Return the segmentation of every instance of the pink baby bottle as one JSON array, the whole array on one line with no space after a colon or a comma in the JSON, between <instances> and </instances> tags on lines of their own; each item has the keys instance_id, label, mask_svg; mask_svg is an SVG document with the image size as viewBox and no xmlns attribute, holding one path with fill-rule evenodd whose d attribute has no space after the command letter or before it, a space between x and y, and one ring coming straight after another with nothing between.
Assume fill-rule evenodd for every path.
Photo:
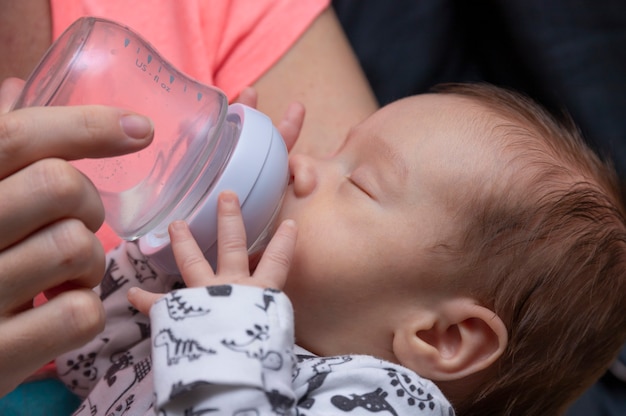
<instances>
[{"instance_id":1,"label":"pink baby bottle","mask_svg":"<svg viewBox=\"0 0 626 416\"><path fill-rule=\"evenodd\" d=\"M182 219L188 222L193 233L208 260L215 266L217 233L216 226L217 195L223 190L231 190L237 193L241 204L250 253L263 248L273 233L274 221L288 181L287 151L282 138L268 117L253 108L238 104L229 105L223 91L201 84L183 74L162 58L152 46L129 28L105 19L85 17L72 24L51 47L30 77L14 108L33 106L59 106L89 104L111 105L128 109L151 117L155 126L155 136L152 144L142 151L120 157L75 161L75 166L88 176L100 192L105 208L107 222L120 237L127 240L138 240L139 248L155 267L169 273L177 273L166 227L174 220Z\"/></svg>"}]
</instances>

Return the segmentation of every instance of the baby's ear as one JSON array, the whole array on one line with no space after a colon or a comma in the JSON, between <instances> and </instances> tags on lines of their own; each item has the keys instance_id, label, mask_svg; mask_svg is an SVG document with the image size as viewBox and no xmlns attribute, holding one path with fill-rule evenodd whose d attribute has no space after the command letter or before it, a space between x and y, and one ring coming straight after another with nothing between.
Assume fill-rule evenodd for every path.
<instances>
[{"instance_id":1,"label":"baby's ear","mask_svg":"<svg viewBox=\"0 0 626 416\"><path fill-rule=\"evenodd\" d=\"M491 310L477 304L475 300L464 298L447 299L433 309L420 311L414 318L406 321L394 332L393 351L400 363L426 378L436 381L448 381L461 379L485 369L492 365L502 354L507 345L508 337L506 327L500 318Z\"/></svg>"}]
</instances>

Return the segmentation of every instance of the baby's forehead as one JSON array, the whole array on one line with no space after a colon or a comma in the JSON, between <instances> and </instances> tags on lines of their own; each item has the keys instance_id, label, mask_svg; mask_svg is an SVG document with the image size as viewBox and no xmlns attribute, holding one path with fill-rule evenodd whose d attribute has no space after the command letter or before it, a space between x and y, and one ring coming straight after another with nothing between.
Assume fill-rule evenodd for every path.
<instances>
[{"instance_id":1,"label":"baby's forehead","mask_svg":"<svg viewBox=\"0 0 626 416\"><path fill-rule=\"evenodd\" d=\"M445 107L450 111L450 117L455 118L462 114L465 121L467 137L471 137L485 145L501 151L510 157L516 158L531 154L535 157L550 157L553 137L541 129L539 125L530 121L521 114L512 109L505 106L497 106L492 103L485 102L484 99L453 94L435 94L449 104Z\"/></svg>"},{"instance_id":2,"label":"baby's forehead","mask_svg":"<svg viewBox=\"0 0 626 416\"><path fill-rule=\"evenodd\" d=\"M460 148L467 152L467 157L476 156L467 163L475 163L479 160L485 164L487 171L483 170L482 174L487 176L492 175L490 184L499 182L509 186L511 182L525 183L524 178L530 178L540 170L545 170L547 166L563 169L564 163L562 155L559 151L560 145L551 134L510 108L496 106L481 99L453 94L434 94L444 105L449 119L460 124L461 128L457 141L461 144ZM461 164L464 154L459 154L458 160ZM443 123L443 128L449 128Z\"/></svg>"},{"instance_id":3,"label":"baby's forehead","mask_svg":"<svg viewBox=\"0 0 626 416\"><path fill-rule=\"evenodd\" d=\"M502 140L492 141L517 133L527 134L532 127L528 122L509 109L499 107L480 98L450 93L429 93L408 97L398 102L399 109L394 110L396 117L409 117L416 114L419 118L426 117L432 120L435 128L450 131L458 129L460 133L465 133L465 137L480 139L486 144L497 145Z\"/></svg>"},{"instance_id":4,"label":"baby's forehead","mask_svg":"<svg viewBox=\"0 0 626 416\"><path fill-rule=\"evenodd\" d=\"M550 145L547 137L529 120L518 114L511 108L506 107L506 101L501 107L481 98L450 93L434 93L417 95L403 99L384 108L374 126L384 126L381 134L388 142L401 141L396 151L409 158L416 157L415 166L418 170L424 162L423 157L427 154L432 160L433 169L437 165L441 166L442 175L468 175L461 183L469 181L490 182L508 174L522 176L534 164L539 165L543 162L558 163L559 156ZM370 133L372 125L363 125L366 137Z\"/></svg>"}]
</instances>

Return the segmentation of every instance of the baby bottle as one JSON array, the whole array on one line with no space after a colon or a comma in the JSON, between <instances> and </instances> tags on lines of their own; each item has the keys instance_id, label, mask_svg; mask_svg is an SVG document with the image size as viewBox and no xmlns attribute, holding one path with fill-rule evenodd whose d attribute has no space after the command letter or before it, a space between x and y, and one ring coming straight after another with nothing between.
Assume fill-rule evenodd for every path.
<instances>
[{"instance_id":1,"label":"baby bottle","mask_svg":"<svg viewBox=\"0 0 626 416\"><path fill-rule=\"evenodd\" d=\"M90 104L110 105L125 108L148 116L154 121L155 131L153 142L144 150L120 157L84 160L73 162L96 186L103 201L107 223L124 240L137 240L140 249L157 268L169 273L177 273L166 227L174 220L183 219L189 223L191 230L208 260L215 266L217 236L216 223L217 195L224 190L232 190L238 195L241 205L250 253L265 246L273 230L273 220L279 208L288 179L287 152L284 142L268 117L256 110L240 104L229 105L223 92L190 79L164 60L152 46L130 29L111 21L85 16L73 23L50 48L28 80L14 108L34 106L60 106Z\"/></svg>"}]
</instances>

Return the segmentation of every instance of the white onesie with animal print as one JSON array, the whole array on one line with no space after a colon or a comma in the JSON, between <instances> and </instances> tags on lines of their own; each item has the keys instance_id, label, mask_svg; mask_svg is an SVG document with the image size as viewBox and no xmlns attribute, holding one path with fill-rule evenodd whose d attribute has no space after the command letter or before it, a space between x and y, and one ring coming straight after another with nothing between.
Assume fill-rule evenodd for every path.
<instances>
[{"instance_id":1,"label":"white onesie with animal print","mask_svg":"<svg viewBox=\"0 0 626 416\"><path fill-rule=\"evenodd\" d=\"M160 275L153 270L133 243L125 243L109 253L105 278L97 289L105 305L107 319L106 330L84 347L58 358L57 367L61 380L85 399L75 414L82 415L233 415L242 416L265 415L338 415L365 416L373 413L392 415L454 415L452 407L433 383L400 366L368 356L318 357L294 345L292 306L287 297L280 291L236 285L184 288L179 277ZM149 320L127 302L126 293L130 286L140 286L149 291L170 293L152 306Z\"/></svg>"}]
</instances>

